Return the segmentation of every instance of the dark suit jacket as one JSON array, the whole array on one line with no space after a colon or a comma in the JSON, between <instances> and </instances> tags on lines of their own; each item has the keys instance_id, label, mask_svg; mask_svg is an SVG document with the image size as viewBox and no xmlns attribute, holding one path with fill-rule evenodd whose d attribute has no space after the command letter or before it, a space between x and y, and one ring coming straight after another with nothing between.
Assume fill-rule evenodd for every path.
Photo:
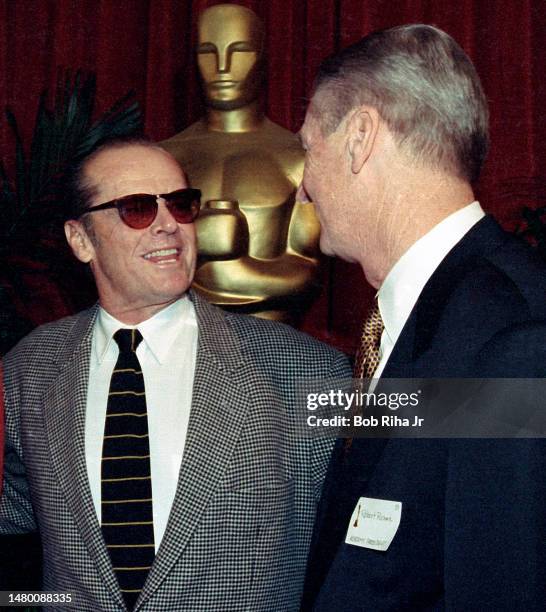
<instances>
[{"instance_id":1,"label":"dark suit jacket","mask_svg":"<svg viewBox=\"0 0 546 612\"><path fill-rule=\"evenodd\" d=\"M348 454L343 452L343 443L338 441L325 483L308 566L303 609L323 612L363 610L543 610L546 603L546 440L394 439L355 439ZM489 217L474 226L446 257L422 291L382 375L395 378L430 377L516 377L545 376L546 368L546 296L546 267L528 248L506 233ZM403 502L401 523L388 551L381 552L344 543L351 515L360 496Z\"/></svg>"}]
</instances>

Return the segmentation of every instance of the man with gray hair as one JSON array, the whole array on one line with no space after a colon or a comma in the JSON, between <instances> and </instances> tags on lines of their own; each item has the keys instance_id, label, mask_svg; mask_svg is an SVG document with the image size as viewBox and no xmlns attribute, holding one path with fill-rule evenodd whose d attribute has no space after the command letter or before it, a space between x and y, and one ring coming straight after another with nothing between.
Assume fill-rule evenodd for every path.
<instances>
[{"instance_id":1,"label":"man with gray hair","mask_svg":"<svg viewBox=\"0 0 546 612\"><path fill-rule=\"evenodd\" d=\"M546 266L529 249L504 232L474 199L471 183L477 179L488 148L488 108L479 79L467 55L448 34L428 25L408 25L371 34L322 64L300 136L307 154L300 196L314 201L322 227L321 250L360 264L369 283L378 290L376 303L366 321L354 377L373 378L531 377L544 375L542 339L546 317ZM303 610L363 610L539 610L546 599L544 440L391 439L338 440L326 479L309 560Z\"/></svg>"}]
</instances>

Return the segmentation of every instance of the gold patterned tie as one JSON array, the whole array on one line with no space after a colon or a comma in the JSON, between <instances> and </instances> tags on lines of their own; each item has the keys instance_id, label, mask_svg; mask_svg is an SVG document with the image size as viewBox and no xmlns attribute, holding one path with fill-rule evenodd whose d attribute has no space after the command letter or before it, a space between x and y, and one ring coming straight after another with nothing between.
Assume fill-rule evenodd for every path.
<instances>
[{"instance_id":1,"label":"gold patterned tie","mask_svg":"<svg viewBox=\"0 0 546 612\"><path fill-rule=\"evenodd\" d=\"M372 377L380 361L379 350L381 341L381 337L384 327L379 308L378 303L376 299L365 320L359 347L357 351L353 373L353 379L368 379ZM344 458L346 459L353 442L353 437L348 437L343 444ZM362 407L357 408L355 403L351 416L362 413Z\"/></svg>"},{"instance_id":2,"label":"gold patterned tie","mask_svg":"<svg viewBox=\"0 0 546 612\"><path fill-rule=\"evenodd\" d=\"M374 305L370 311L364 323L360 344L356 356L353 377L359 379L372 377L380 361L379 350L381 341L381 337L384 327L377 300L375 300Z\"/></svg>"}]
</instances>

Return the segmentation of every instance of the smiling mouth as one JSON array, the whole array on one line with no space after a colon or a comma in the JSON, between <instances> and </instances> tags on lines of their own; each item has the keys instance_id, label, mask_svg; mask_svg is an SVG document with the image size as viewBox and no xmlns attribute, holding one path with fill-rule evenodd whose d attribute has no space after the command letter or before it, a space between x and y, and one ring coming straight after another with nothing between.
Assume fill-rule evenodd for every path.
<instances>
[{"instance_id":1,"label":"smiling mouth","mask_svg":"<svg viewBox=\"0 0 546 612\"><path fill-rule=\"evenodd\" d=\"M147 253L142 256L147 261L158 264L175 263L178 261L181 252L181 248L167 248L163 249L158 249Z\"/></svg>"}]
</instances>

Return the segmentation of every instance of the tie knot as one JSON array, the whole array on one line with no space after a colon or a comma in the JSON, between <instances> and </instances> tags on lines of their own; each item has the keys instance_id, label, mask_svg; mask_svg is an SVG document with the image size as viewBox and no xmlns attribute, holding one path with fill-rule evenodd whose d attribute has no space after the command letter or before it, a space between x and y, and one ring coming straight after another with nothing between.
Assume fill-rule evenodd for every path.
<instances>
[{"instance_id":1,"label":"tie knot","mask_svg":"<svg viewBox=\"0 0 546 612\"><path fill-rule=\"evenodd\" d=\"M113 337L116 342L117 343L121 353L135 352L138 346L142 340L142 336L138 329L120 329L116 331Z\"/></svg>"}]
</instances>

